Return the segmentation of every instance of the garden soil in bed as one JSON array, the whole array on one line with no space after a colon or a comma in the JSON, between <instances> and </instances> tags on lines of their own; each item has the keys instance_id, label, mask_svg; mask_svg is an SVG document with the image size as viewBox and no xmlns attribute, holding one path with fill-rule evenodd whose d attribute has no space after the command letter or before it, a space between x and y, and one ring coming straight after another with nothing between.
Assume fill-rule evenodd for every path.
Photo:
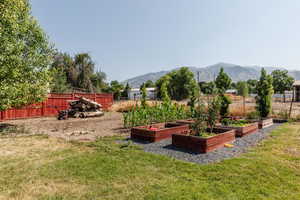
<instances>
[{"instance_id":1,"label":"garden soil in bed","mask_svg":"<svg viewBox=\"0 0 300 200\"><path fill-rule=\"evenodd\" d=\"M165 155L177 159L185 161L192 162L200 164L204 164L216 162L231 158L237 156L242 153L247 152L248 148L255 145L263 139L268 136L271 131L281 124L275 124L265 129L261 129L254 133L240 138L236 138L236 140L232 143L234 146L233 148L229 148L223 147L218 149L214 151L203 154L199 154L186 151L176 147L172 146L172 140L170 139L163 140L159 142L155 143L140 143L135 141L134 143L143 147L144 151L156 154Z\"/></svg>"}]
</instances>

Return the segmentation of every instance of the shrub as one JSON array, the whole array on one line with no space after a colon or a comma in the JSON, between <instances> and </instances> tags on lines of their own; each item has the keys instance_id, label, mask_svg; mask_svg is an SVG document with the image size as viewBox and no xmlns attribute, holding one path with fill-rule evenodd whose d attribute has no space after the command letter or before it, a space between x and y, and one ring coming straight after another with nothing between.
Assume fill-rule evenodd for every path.
<instances>
[{"instance_id":1,"label":"shrub","mask_svg":"<svg viewBox=\"0 0 300 200\"><path fill-rule=\"evenodd\" d=\"M218 99L218 100L220 104L220 114L222 118L230 116L229 115L229 106L232 102L231 99L223 94L219 96Z\"/></svg>"},{"instance_id":2,"label":"shrub","mask_svg":"<svg viewBox=\"0 0 300 200\"><path fill-rule=\"evenodd\" d=\"M260 117L263 118L268 117L269 113L270 114L272 106L272 96L274 92L273 89L272 82L272 76L268 75L264 69L261 70L261 75L260 79L257 84L256 91L257 89L256 104L257 104L256 108L259 113Z\"/></svg>"}]
</instances>

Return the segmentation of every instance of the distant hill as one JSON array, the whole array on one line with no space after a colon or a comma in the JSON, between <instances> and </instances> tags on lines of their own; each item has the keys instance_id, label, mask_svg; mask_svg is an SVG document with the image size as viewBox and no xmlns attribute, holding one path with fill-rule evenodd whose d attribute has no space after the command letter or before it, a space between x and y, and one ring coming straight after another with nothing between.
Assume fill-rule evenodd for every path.
<instances>
[{"instance_id":1,"label":"distant hill","mask_svg":"<svg viewBox=\"0 0 300 200\"><path fill-rule=\"evenodd\" d=\"M199 75L200 81L212 81L217 75L221 67L223 67L225 72L229 75L234 82L243 80L254 79L258 79L260 75L261 66L242 66L234 64L224 63L218 63L213 65L202 68L192 67L193 66L187 67L195 74L195 78L197 78L197 74L199 71ZM166 74L172 70L168 71L162 71L153 73L149 73L129 79L124 81L124 83L128 83L132 87L139 87L140 85L148 80L152 80L154 82ZM292 71L289 71L289 74L297 80L300 80L300 71L294 71L296 70ZM270 73L274 70L278 69L282 69L284 68L264 67L268 73Z\"/></svg>"}]
</instances>

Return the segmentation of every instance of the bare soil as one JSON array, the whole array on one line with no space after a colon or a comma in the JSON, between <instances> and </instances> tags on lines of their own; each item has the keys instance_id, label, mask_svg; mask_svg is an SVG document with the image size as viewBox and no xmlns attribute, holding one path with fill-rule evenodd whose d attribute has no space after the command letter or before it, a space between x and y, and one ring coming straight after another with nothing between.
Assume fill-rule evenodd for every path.
<instances>
[{"instance_id":1,"label":"bare soil","mask_svg":"<svg viewBox=\"0 0 300 200\"><path fill-rule=\"evenodd\" d=\"M67 120L58 120L54 117L40 118L27 119L21 120L15 120L5 121L0 123L0 127L6 125L20 127L28 132L32 134L44 134L68 140L72 140L89 141L94 140L98 138L108 136L112 136L125 135L129 133L129 130L123 129L122 114L115 112L106 112L104 116L100 117L90 118L80 119L82 118L70 118Z\"/></svg>"}]
</instances>

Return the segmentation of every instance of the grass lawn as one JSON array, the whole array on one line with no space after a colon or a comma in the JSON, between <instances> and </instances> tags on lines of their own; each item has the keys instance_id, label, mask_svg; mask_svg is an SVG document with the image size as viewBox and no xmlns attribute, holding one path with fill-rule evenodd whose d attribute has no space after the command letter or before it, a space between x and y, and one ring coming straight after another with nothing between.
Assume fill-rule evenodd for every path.
<instances>
[{"instance_id":1,"label":"grass lawn","mask_svg":"<svg viewBox=\"0 0 300 200\"><path fill-rule=\"evenodd\" d=\"M0 137L0 199L51 199L55 200L66 199L111 199L115 200L130 199L151 199L155 200L182 199L188 199L203 200L207 199L234 200L239 199L243 200L250 199L256 200L261 199L279 200L288 199L295 200L300 199L300 124L286 124L273 131L272 136L246 154L242 155L238 158L230 159L216 164L200 165L179 161L163 156L149 154L130 144L126 145L115 144L114 138L106 138L94 143L69 143L42 136L32 136L13 138Z\"/></svg>"}]
</instances>

